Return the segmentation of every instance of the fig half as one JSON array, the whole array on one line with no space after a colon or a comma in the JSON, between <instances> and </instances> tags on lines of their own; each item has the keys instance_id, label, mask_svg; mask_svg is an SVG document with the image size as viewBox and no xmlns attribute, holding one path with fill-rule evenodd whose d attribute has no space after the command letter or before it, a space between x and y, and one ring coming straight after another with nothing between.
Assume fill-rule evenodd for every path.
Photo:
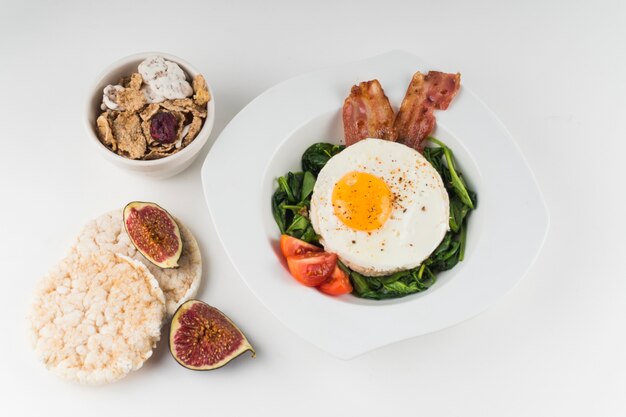
<instances>
[{"instance_id":1,"label":"fig half","mask_svg":"<svg viewBox=\"0 0 626 417\"><path fill-rule=\"evenodd\" d=\"M250 351L254 358L255 352L245 336L229 318L217 309L199 300L189 300L181 305L173 316L170 329L169 341L170 351L177 362L188 369L197 370L213 370L223 366L246 351Z\"/></svg>"},{"instance_id":2,"label":"fig half","mask_svg":"<svg viewBox=\"0 0 626 417\"><path fill-rule=\"evenodd\" d=\"M131 241L138 251L154 264L162 268L176 268L182 252L182 240L178 225L169 213L155 203L134 201L126 205L123 211L124 226Z\"/></svg>"}]
</instances>

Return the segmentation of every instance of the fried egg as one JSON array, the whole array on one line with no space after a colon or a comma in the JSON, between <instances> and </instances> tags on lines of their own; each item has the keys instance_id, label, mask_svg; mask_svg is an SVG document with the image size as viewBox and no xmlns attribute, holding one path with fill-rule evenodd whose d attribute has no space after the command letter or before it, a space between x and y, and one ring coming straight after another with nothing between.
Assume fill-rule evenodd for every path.
<instances>
[{"instance_id":1,"label":"fried egg","mask_svg":"<svg viewBox=\"0 0 626 417\"><path fill-rule=\"evenodd\" d=\"M367 138L350 146L330 159L318 175L311 199L310 217L313 227L326 251L336 253L341 261L353 270L368 276L380 276L416 267L435 250L449 229L449 198L440 175L420 153L406 145L385 140Z\"/></svg>"}]
</instances>

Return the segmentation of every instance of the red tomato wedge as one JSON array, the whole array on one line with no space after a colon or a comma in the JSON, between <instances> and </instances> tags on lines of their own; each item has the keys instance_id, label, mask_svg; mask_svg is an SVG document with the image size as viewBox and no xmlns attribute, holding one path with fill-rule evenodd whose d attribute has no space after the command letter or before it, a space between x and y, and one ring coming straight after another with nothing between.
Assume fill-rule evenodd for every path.
<instances>
[{"instance_id":1,"label":"red tomato wedge","mask_svg":"<svg viewBox=\"0 0 626 417\"><path fill-rule=\"evenodd\" d=\"M281 251L286 258L291 256L298 255L311 252L321 252L323 249L314 245L298 239L294 237L285 234L280 236L280 247Z\"/></svg>"},{"instance_id":2,"label":"red tomato wedge","mask_svg":"<svg viewBox=\"0 0 626 417\"><path fill-rule=\"evenodd\" d=\"M319 290L326 294L333 295L339 295L348 294L352 292L353 288L350 282L348 275L344 271L339 268L339 266L335 266L335 268L331 276L325 281L318 286Z\"/></svg>"},{"instance_id":3,"label":"red tomato wedge","mask_svg":"<svg viewBox=\"0 0 626 417\"><path fill-rule=\"evenodd\" d=\"M315 287L328 279L335 269L338 255L326 252L309 252L302 254L287 257L287 262L290 273L296 280L306 286Z\"/></svg>"}]
</instances>

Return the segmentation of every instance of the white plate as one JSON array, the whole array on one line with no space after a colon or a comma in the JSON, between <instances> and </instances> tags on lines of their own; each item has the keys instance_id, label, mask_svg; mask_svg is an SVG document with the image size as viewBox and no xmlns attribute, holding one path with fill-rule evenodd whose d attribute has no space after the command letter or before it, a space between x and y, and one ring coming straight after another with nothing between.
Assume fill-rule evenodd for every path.
<instances>
[{"instance_id":1,"label":"white plate","mask_svg":"<svg viewBox=\"0 0 626 417\"><path fill-rule=\"evenodd\" d=\"M348 359L389 343L446 328L480 313L513 288L533 262L543 243L549 224L548 212L532 173L511 136L492 112L464 84L448 110L436 112L437 126L434 135L451 147L470 186L478 195L478 206L469 219L467 247L464 261L451 270L438 275L438 282L427 291L396 300L378 301L363 300L352 296L330 297L298 284L286 271L278 246L279 231L272 217L270 198L276 186L275 179L289 171L300 171L300 156L309 145L322 141L339 142L343 135L340 109L352 85L364 80L379 79L394 107L398 108L414 71L435 69L420 59L404 52L394 51L374 58L300 76L277 85L257 97L230 122L211 149L202 168L202 180L206 198L217 232L235 268L258 299L281 321L298 335L337 357Z\"/></svg>"}]
</instances>

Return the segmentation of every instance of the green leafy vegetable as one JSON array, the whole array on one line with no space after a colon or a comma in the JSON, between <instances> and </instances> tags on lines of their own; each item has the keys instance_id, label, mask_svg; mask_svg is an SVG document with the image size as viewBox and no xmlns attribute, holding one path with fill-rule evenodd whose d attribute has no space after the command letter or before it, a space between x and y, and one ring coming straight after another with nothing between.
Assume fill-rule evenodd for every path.
<instances>
[{"instance_id":1,"label":"green leafy vegetable","mask_svg":"<svg viewBox=\"0 0 626 417\"><path fill-rule=\"evenodd\" d=\"M279 188L272 196L272 210L273 216L280 230L281 234L285 234L289 222L285 205L288 199L287 193L283 191Z\"/></svg>"},{"instance_id":2,"label":"green leafy vegetable","mask_svg":"<svg viewBox=\"0 0 626 417\"><path fill-rule=\"evenodd\" d=\"M464 252L465 254L467 228L464 224L461 230L460 244L458 260L460 262L464 260Z\"/></svg>"},{"instance_id":3,"label":"green leafy vegetable","mask_svg":"<svg viewBox=\"0 0 626 417\"><path fill-rule=\"evenodd\" d=\"M335 145L327 143L317 143L310 146L303 154L301 162L303 171L307 171L312 173L316 177L320 171L326 164L330 158L345 149L345 146L341 145Z\"/></svg>"},{"instance_id":4,"label":"green leafy vegetable","mask_svg":"<svg viewBox=\"0 0 626 417\"><path fill-rule=\"evenodd\" d=\"M435 283L436 278L432 271L424 263L422 266L414 269L402 271L383 277L366 277L354 271L350 271L350 277L353 284L354 294L362 298L377 299L376 300L402 297L414 293L426 290Z\"/></svg>"},{"instance_id":5,"label":"green leafy vegetable","mask_svg":"<svg viewBox=\"0 0 626 417\"><path fill-rule=\"evenodd\" d=\"M315 176L310 172L305 170L304 174L302 188L301 197L301 201L305 200L312 192L315 184L316 180Z\"/></svg>"},{"instance_id":6,"label":"green leafy vegetable","mask_svg":"<svg viewBox=\"0 0 626 417\"><path fill-rule=\"evenodd\" d=\"M429 137L426 139L440 146L443 150L447 164L447 169L451 178L451 185L456 193L465 205L467 205L470 209L474 209L474 203L470 197L463 179L458 175L456 171L452 152L445 144L433 137Z\"/></svg>"},{"instance_id":7,"label":"green leafy vegetable","mask_svg":"<svg viewBox=\"0 0 626 417\"><path fill-rule=\"evenodd\" d=\"M287 234L310 243L318 243L318 237L313 228L308 217L308 212L310 205L310 198L315 182L315 176L309 172L303 172L294 173L290 172L284 176L277 179L279 187L272 196L272 210L273 216L282 234Z\"/></svg>"},{"instance_id":8,"label":"green leafy vegetable","mask_svg":"<svg viewBox=\"0 0 626 417\"><path fill-rule=\"evenodd\" d=\"M440 174L449 196L450 204L450 215L449 220L450 228L439 245L427 259L418 267L379 277L368 277L351 270L339 260L338 265L349 277L354 289L352 293L358 297L378 300L401 297L428 289L436 282L436 273L450 269L463 260L466 246L467 222L469 213L476 207L476 194L468 189L461 173L457 171L453 153L445 144L429 136L428 140L439 146L425 148L423 155ZM279 186L272 198L272 207L273 215L281 232L316 245L319 238L312 227L308 214L310 206L310 198L318 174L331 157L342 151L346 147L325 143L316 143L308 148L302 156L302 164L303 172L294 173L290 172L278 179Z\"/></svg>"},{"instance_id":9,"label":"green leafy vegetable","mask_svg":"<svg viewBox=\"0 0 626 417\"><path fill-rule=\"evenodd\" d=\"M313 228L308 217L308 211L310 207L310 199L316 180L316 176L331 157L343 150L346 146L323 143L318 143L309 147L302 156L303 172L290 172L277 179L278 188L272 197L272 210L273 216L282 234L287 234L310 243L318 243L318 237Z\"/></svg>"}]
</instances>

